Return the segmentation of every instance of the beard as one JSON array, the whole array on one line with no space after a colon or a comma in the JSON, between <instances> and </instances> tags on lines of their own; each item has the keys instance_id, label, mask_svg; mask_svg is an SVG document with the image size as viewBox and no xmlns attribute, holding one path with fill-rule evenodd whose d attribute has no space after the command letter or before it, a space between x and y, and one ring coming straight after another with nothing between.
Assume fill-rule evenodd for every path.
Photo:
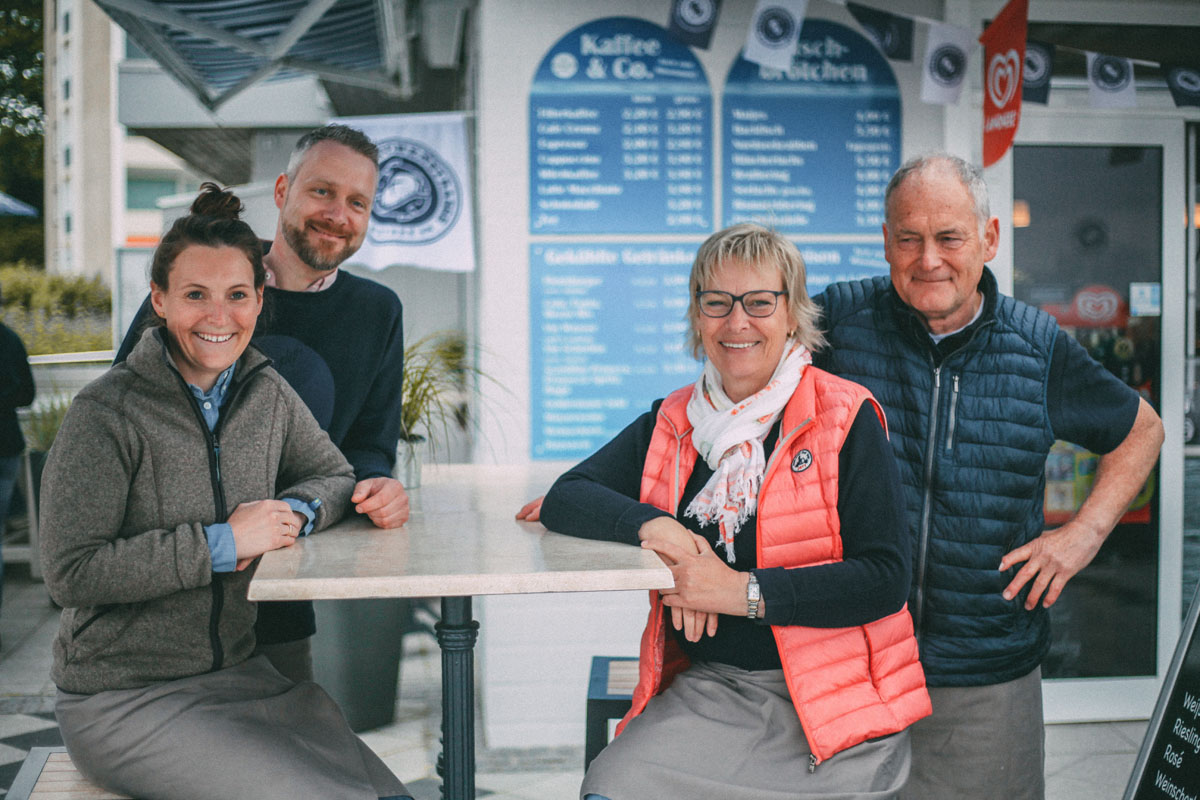
<instances>
[{"instance_id":1,"label":"beard","mask_svg":"<svg viewBox=\"0 0 1200 800\"><path fill-rule=\"evenodd\" d=\"M327 254L310 242L304 229L284 221L283 228L284 238L286 242L297 255L301 261L314 270L320 272L328 272L336 268L357 250L357 244L349 242L344 246L331 253Z\"/></svg>"}]
</instances>

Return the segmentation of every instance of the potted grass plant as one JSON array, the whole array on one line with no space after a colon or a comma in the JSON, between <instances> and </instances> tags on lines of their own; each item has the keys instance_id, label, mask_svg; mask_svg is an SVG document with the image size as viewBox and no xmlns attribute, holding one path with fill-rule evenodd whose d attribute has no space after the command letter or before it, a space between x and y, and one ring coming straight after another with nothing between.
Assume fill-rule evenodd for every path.
<instances>
[{"instance_id":1,"label":"potted grass plant","mask_svg":"<svg viewBox=\"0 0 1200 800\"><path fill-rule=\"evenodd\" d=\"M444 446L452 431L465 429L469 421L467 398L471 376L487 377L468 360L468 348L464 334L460 331L446 330L429 334L417 340L405 348L402 382L401 428L396 467L396 477L409 489L420 485L423 452L427 449L431 456L436 457L439 446Z\"/></svg>"}]
</instances>

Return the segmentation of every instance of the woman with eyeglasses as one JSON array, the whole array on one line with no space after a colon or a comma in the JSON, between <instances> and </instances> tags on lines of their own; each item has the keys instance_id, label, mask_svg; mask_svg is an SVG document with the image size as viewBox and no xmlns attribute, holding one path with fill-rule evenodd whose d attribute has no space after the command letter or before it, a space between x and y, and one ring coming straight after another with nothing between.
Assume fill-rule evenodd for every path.
<instances>
[{"instance_id":1,"label":"woman with eyeglasses","mask_svg":"<svg viewBox=\"0 0 1200 800\"><path fill-rule=\"evenodd\" d=\"M654 551L671 567L675 588L652 593L632 707L613 742L591 763L580 793L584 799L789 800L799 797L880 798L895 796L907 779L910 759L907 726L931 712L907 604L910 558L899 477L886 436L883 412L865 388L811 367L811 351L824 344L806 288L804 259L788 239L756 224L741 224L713 234L699 249L690 275L690 345L705 362L699 380L668 395L585 461L560 477L545 498L540 518L549 529L577 536L636 544Z\"/></svg>"}]
</instances>

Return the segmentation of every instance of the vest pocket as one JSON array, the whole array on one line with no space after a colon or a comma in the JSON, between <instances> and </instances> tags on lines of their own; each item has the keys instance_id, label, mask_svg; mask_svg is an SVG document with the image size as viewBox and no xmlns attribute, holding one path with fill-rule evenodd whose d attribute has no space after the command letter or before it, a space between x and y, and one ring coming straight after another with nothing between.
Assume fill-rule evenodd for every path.
<instances>
[{"instance_id":1,"label":"vest pocket","mask_svg":"<svg viewBox=\"0 0 1200 800\"><path fill-rule=\"evenodd\" d=\"M947 428L946 449L948 451L953 449L956 424L957 402L958 404L960 386L959 379L959 375L955 374L952 378L952 387Z\"/></svg>"}]
</instances>

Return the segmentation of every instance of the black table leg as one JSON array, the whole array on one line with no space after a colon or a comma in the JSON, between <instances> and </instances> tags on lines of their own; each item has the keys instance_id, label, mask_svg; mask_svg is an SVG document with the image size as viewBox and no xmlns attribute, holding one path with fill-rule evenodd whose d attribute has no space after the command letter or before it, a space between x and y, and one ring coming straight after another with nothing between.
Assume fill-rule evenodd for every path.
<instances>
[{"instance_id":1,"label":"black table leg","mask_svg":"<svg viewBox=\"0 0 1200 800\"><path fill-rule=\"evenodd\" d=\"M472 619L471 597L463 597L443 597L441 601L442 615L435 627L438 642L442 652L442 752L436 769L443 780L442 793L444 800L475 800L474 699L473 649L480 625Z\"/></svg>"}]
</instances>

